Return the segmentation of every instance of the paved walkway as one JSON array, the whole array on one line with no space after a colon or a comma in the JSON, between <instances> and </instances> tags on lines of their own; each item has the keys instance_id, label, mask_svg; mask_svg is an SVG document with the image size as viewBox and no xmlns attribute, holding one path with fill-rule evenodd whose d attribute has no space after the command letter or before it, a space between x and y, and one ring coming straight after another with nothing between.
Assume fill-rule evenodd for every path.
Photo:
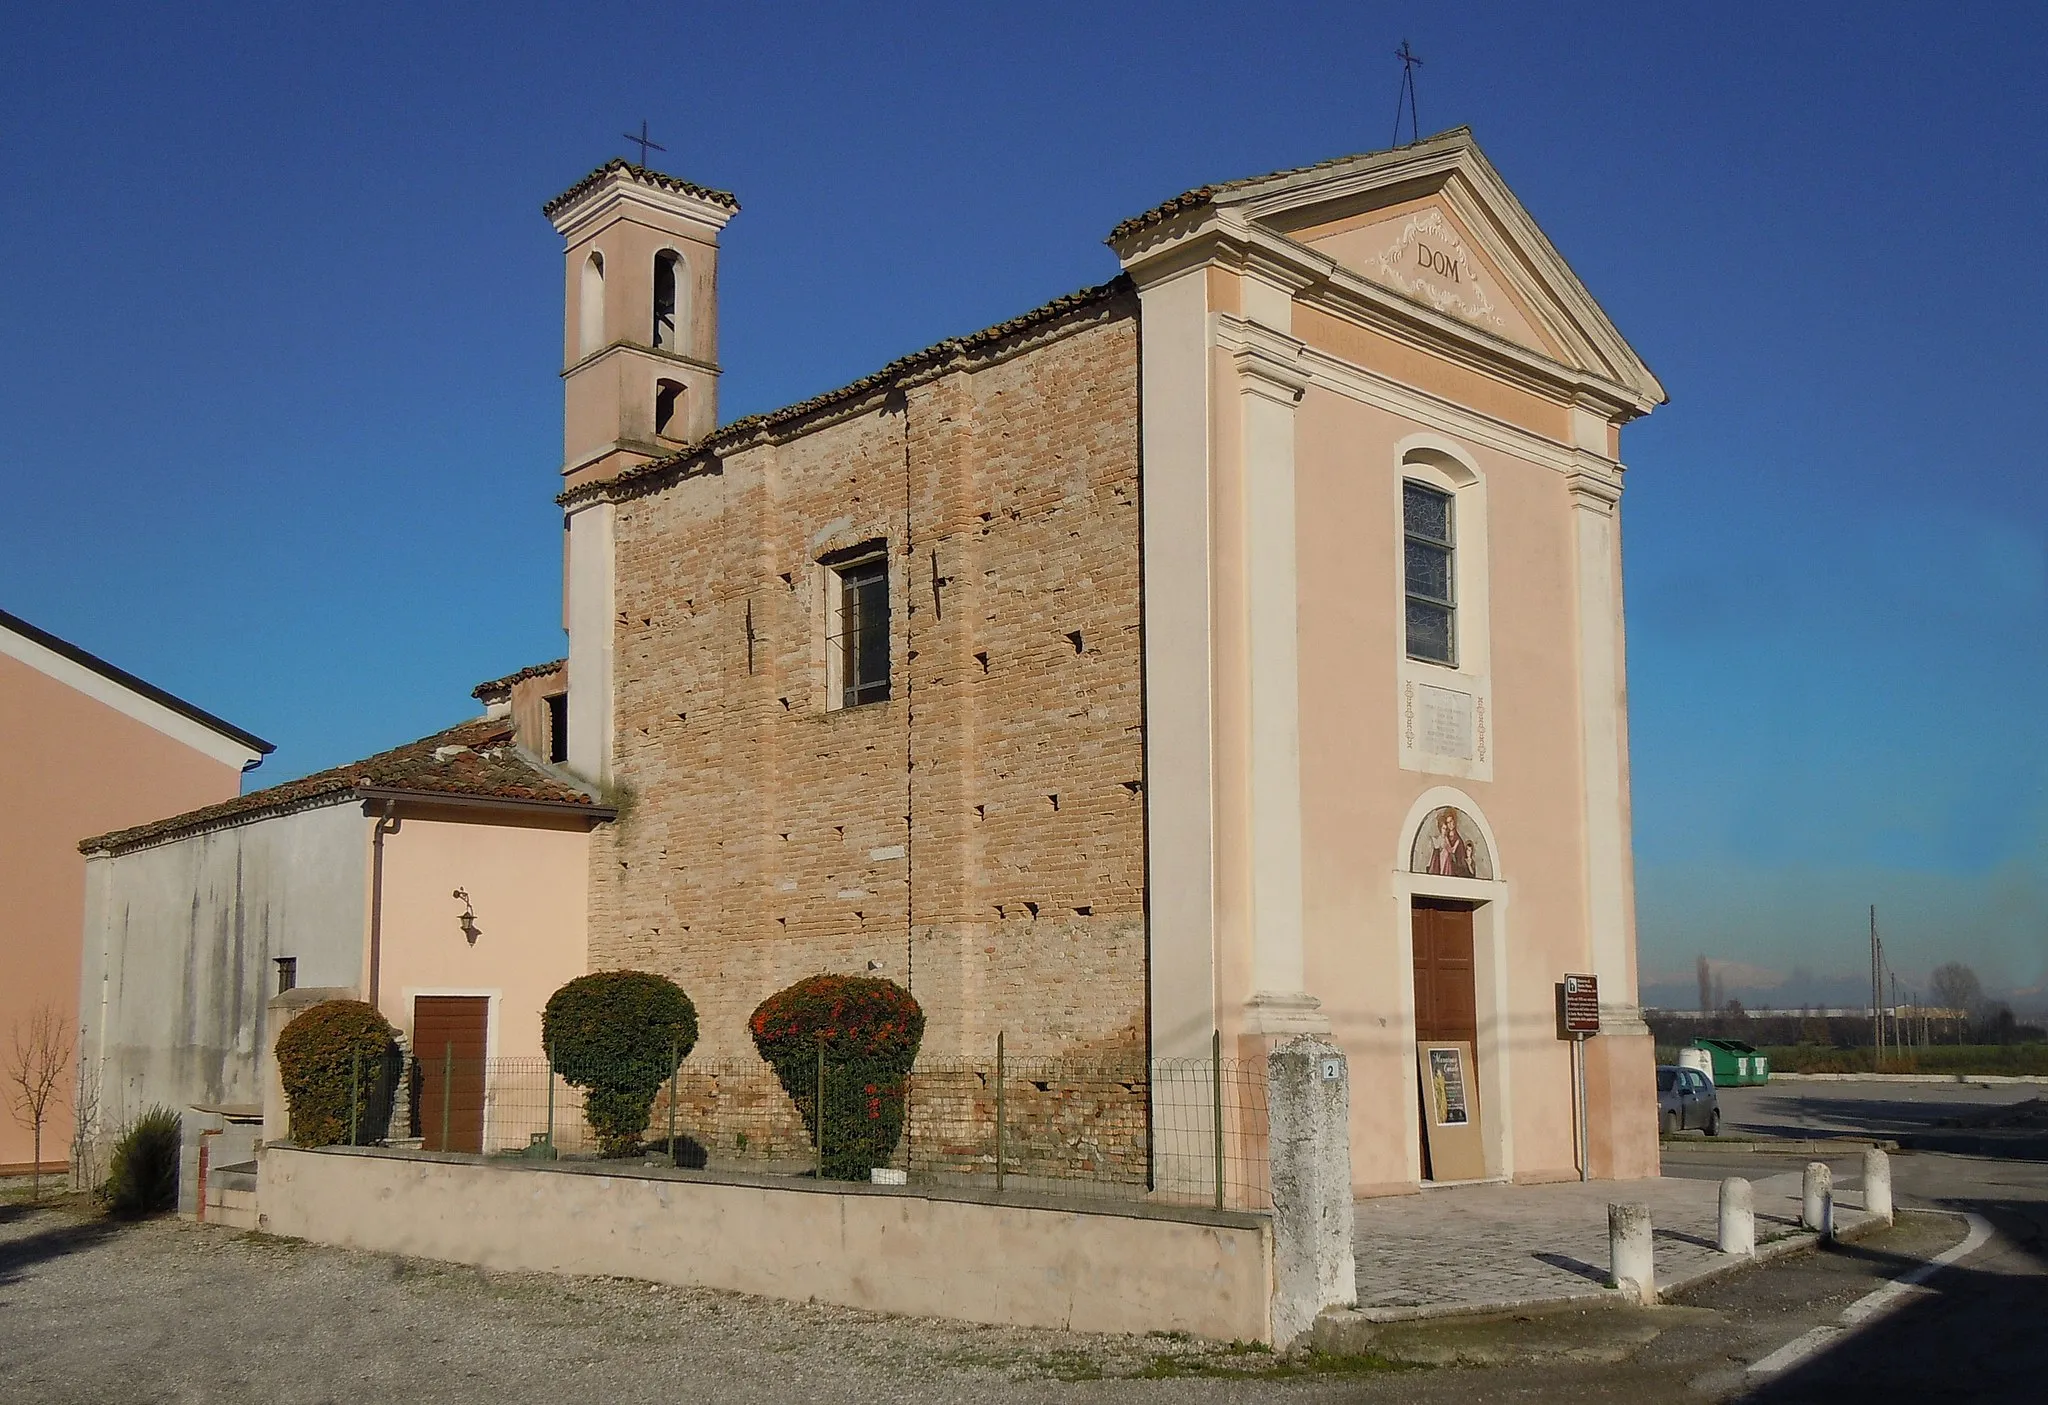
<instances>
[{"instance_id":1,"label":"paved walkway","mask_svg":"<svg viewBox=\"0 0 2048 1405\"><path fill-rule=\"evenodd\" d=\"M1652 1180L1535 1186L1485 1185L1434 1189L1421 1194L1360 1201L1356 1208L1359 1309L1371 1316L1398 1317L1474 1310L1603 1295L1609 1261L1606 1208L1611 1202L1644 1202L1651 1207L1659 1291L1664 1293L1728 1262L1716 1249L1719 1183L1710 1180L1665 1178ZM1758 1248L1798 1233L1803 1160L1771 1158L1759 1166L1731 1156L1729 1175L1752 1172ZM1836 1171L1837 1227L1847 1232L1864 1222L1859 1176Z\"/></svg>"}]
</instances>

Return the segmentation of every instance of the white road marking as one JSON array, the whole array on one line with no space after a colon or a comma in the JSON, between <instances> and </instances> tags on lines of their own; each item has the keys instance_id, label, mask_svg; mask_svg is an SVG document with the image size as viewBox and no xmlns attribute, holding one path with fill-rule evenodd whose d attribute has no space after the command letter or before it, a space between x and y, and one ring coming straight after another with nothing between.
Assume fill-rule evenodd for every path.
<instances>
[{"instance_id":1,"label":"white road marking","mask_svg":"<svg viewBox=\"0 0 2048 1405\"><path fill-rule=\"evenodd\" d=\"M1749 1375L1770 1375L1777 1374L1805 1359L1842 1334L1843 1328L1836 1326L1821 1326L1813 1329L1748 1367Z\"/></svg>"},{"instance_id":2,"label":"white road marking","mask_svg":"<svg viewBox=\"0 0 2048 1405\"><path fill-rule=\"evenodd\" d=\"M1781 1373L1796 1366L1838 1338L1888 1312L1916 1293L1927 1291L1922 1285L1942 1268L1965 1257L1983 1245L1993 1233L1990 1223L1975 1214L1962 1213L1970 1228L1964 1240L1938 1256L1861 1297L1842 1311L1837 1325L1817 1327L1749 1366L1748 1376L1767 1376Z\"/></svg>"}]
</instances>

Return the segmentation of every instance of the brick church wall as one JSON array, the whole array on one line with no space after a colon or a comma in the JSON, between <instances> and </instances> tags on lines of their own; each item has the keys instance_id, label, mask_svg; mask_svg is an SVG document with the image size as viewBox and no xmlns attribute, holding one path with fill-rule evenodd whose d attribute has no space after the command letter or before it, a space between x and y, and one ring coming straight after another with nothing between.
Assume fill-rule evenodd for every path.
<instances>
[{"instance_id":1,"label":"brick church wall","mask_svg":"<svg viewBox=\"0 0 2048 1405\"><path fill-rule=\"evenodd\" d=\"M1138 323L1134 297L1113 292L1002 344L912 371L867 399L761 432L710 461L616 492L616 824L593 833L591 966L664 972L697 1002L703 1036L692 1063L754 1058L744 1021L764 996L815 972L876 973L909 985L928 1013L927 1056L991 1058L998 1030L1015 1056L1116 1062L1144 1057L1145 968L1138 445ZM823 556L886 539L890 569L892 697L853 709L827 708Z\"/></svg>"}]
</instances>

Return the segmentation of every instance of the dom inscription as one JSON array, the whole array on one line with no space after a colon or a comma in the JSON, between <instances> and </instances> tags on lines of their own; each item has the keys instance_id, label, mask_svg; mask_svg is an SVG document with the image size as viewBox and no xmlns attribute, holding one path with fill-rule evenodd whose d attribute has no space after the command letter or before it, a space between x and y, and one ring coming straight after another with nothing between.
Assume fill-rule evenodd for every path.
<instances>
[{"instance_id":1,"label":"dom inscription","mask_svg":"<svg viewBox=\"0 0 2048 1405\"><path fill-rule=\"evenodd\" d=\"M1418 266L1425 270L1438 276L1447 278L1454 283L1462 282L1460 271L1461 260L1454 255L1427 245L1418 241L1415 246Z\"/></svg>"}]
</instances>

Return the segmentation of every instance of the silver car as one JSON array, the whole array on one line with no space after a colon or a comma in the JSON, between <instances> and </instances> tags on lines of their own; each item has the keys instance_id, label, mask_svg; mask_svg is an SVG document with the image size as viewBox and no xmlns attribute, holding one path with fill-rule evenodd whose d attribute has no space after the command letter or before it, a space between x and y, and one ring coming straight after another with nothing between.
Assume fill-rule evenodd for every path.
<instances>
[{"instance_id":1,"label":"silver car","mask_svg":"<svg viewBox=\"0 0 2048 1405\"><path fill-rule=\"evenodd\" d=\"M1707 1136L1718 1136L1721 1120L1717 1090L1712 1081L1695 1069L1672 1066L1660 1066L1656 1069L1661 1133L1667 1136L1679 1130L1703 1130Z\"/></svg>"}]
</instances>

